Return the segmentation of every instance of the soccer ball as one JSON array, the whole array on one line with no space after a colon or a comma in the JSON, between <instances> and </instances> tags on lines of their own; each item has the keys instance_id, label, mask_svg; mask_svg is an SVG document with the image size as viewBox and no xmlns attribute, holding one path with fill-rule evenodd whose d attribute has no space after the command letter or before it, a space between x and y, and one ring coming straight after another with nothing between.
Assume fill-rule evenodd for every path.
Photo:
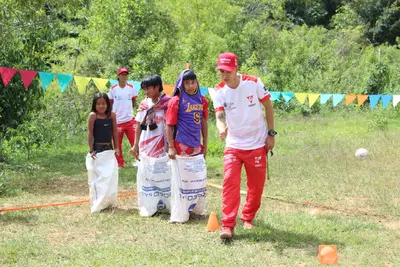
<instances>
[{"instance_id":1,"label":"soccer ball","mask_svg":"<svg viewBox=\"0 0 400 267\"><path fill-rule=\"evenodd\" d=\"M369 158L368 157L368 152L367 150L363 148L360 148L356 150L355 155L357 159L362 160Z\"/></svg>"}]
</instances>

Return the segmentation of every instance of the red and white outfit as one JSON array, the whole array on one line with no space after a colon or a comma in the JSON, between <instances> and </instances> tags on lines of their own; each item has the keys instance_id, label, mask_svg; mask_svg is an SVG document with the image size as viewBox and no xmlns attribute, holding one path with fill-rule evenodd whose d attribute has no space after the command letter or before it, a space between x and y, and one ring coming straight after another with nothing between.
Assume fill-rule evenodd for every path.
<instances>
[{"instance_id":1,"label":"red and white outfit","mask_svg":"<svg viewBox=\"0 0 400 267\"><path fill-rule=\"evenodd\" d=\"M180 99L179 95L175 95L177 96L172 97L168 104L168 108L166 114L166 121L167 125L175 126L178 122L178 118L179 104ZM196 147L190 147L186 145L175 140L174 141L174 146L179 156L191 156L196 155L202 152L202 146ZM209 105L207 99L203 96L201 96L203 108L203 117L201 117L207 120L208 120L209 115L208 110Z\"/></svg>"},{"instance_id":2,"label":"red and white outfit","mask_svg":"<svg viewBox=\"0 0 400 267\"><path fill-rule=\"evenodd\" d=\"M140 153L144 153L149 157L156 157L154 158L162 157L166 155L167 143L166 137L165 120L165 109L155 109L155 113L154 120L157 125L157 128L151 131L147 125L147 130L142 130L140 135L139 146ZM137 122L142 123L145 118L148 109L152 108L155 104L151 98L147 98L141 103L145 102L147 109L143 110L138 110L136 116Z\"/></svg>"},{"instance_id":3,"label":"red and white outfit","mask_svg":"<svg viewBox=\"0 0 400 267\"><path fill-rule=\"evenodd\" d=\"M240 82L237 88L233 89L229 87L223 82L217 85L215 96L213 100L215 112L224 110L226 114L226 121L228 129L228 133L226 139L226 147L224 153L224 180L222 194L223 202L222 213L223 211L222 226L233 228L236 226L236 218L240 203L240 185L242 164L244 164L247 177L247 193L246 202L243 208L241 220L251 222L254 218L261 204L261 198L266 177L266 150L265 143L267 136L267 131L261 103L268 100L271 96L260 79L254 76L246 75L240 75Z\"/></svg>"},{"instance_id":4,"label":"red and white outfit","mask_svg":"<svg viewBox=\"0 0 400 267\"><path fill-rule=\"evenodd\" d=\"M117 127L118 133L118 140L120 151L120 155L116 156L118 163L119 168L124 166L124 159L122 151L122 140L125 133L132 147L134 145L135 133L136 122L133 113L132 100L137 98L137 92L132 84L126 83L125 87L122 88L117 84L111 87L109 97L113 104L113 110L116 114Z\"/></svg>"}]
</instances>

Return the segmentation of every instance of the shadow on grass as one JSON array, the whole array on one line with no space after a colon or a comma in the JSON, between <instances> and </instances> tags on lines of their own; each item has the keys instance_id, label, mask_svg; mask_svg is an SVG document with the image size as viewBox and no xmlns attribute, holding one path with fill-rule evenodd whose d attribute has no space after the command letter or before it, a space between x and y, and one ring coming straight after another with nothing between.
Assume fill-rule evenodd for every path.
<instances>
[{"instance_id":1,"label":"shadow on grass","mask_svg":"<svg viewBox=\"0 0 400 267\"><path fill-rule=\"evenodd\" d=\"M333 244L338 246L342 246L345 244L338 240L327 238L326 239L310 234L296 233L289 231L282 230L272 227L269 225L262 226L258 226L251 230L237 229L233 240L229 242L224 243L228 245L236 240L245 240L256 243L259 242L267 242L272 244L274 248L279 254L283 254L284 250L289 247L294 248L302 248L300 249L309 248L310 250L310 254L314 255L317 251L318 246L322 244Z\"/></svg>"},{"instance_id":2,"label":"shadow on grass","mask_svg":"<svg viewBox=\"0 0 400 267\"><path fill-rule=\"evenodd\" d=\"M0 213L0 224L6 225L12 224L31 225L32 225L36 224L37 220L37 216L30 213L25 213L27 212L22 213L9 212L5 213Z\"/></svg>"}]
</instances>

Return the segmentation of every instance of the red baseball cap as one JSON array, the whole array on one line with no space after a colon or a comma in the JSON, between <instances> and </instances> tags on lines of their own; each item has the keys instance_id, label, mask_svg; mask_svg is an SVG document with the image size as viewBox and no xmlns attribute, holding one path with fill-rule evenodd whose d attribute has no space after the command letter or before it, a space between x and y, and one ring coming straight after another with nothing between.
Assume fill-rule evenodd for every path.
<instances>
[{"instance_id":1,"label":"red baseball cap","mask_svg":"<svg viewBox=\"0 0 400 267\"><path fill-rule=\"evenodd\" d=\"M230 72L234 70L235 67L238 67L238 58L235 54L230 52L225 52L227 53L223 53L218 56L218 65L216 69L217 70L222 70Z\"/></svg>"},{"instance_id":2,"label":"red baseball cap","mask_svg":"<svg viewBox=\"0 0 400 267\"><path fill-rule=\"evenodd\" d=\"M129 74L129 71L125 68L120 68L117 73L117 75L119 75L123 73Z\"/></svg>"}]
</instances>

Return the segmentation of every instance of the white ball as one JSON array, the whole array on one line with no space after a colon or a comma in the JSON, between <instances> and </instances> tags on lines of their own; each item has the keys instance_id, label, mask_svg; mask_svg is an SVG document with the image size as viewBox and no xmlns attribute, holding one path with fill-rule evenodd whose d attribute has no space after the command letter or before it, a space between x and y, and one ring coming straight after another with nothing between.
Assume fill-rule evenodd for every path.
<instances>
[{"instance_id":1,"label":"white ball","mask_svg":"<svg viewBox=\"0 0 400 267\"><path fill-rule=\"evenodd\" d=\"M357 159L362 160L367 159L368 155L368 151L367 150L363 148L360 148L356 150L355 155Z\"/></svg>"}]
</instances>

